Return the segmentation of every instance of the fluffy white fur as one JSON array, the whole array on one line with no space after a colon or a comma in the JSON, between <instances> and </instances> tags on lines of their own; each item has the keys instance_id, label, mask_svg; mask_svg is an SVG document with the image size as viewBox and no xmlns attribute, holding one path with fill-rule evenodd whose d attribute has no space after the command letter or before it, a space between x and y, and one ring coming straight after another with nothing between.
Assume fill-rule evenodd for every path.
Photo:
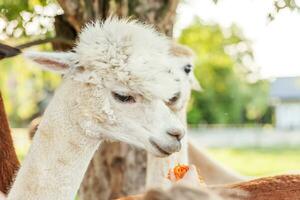
<instances>
[{"instance_id":1,"label":"fluffy white fur","mask_svg":"<svg viewBox=\"0 0 300 200\"><path fill-rule=\"evenodd\" d=\"M44 67L64 74L64 79L45 112L29 152L25 159L8 196L8 200L34 200L38 199L51 200L73 199L79 186L88 165L95 151L100 145L102 140L113 139L123 141L148 150L154 155L162 157L180 150L181 144L179 139L169 134L174 129L181 138L186 131L183 122L173 109L181 106L179 102L171 106L167 102L176 94L181 92L181 86L187 81L182 71L172 66L178 62L170 53L171 42L156 32L151 28L133 21L110 19L103 23L99 22L87 25L80 35L77 45L72 52L62 53L27 53L27 57L43 65ZM119 102L114 95L115 93L132 96L136 102Z\"/></svg>"}]
</instances>

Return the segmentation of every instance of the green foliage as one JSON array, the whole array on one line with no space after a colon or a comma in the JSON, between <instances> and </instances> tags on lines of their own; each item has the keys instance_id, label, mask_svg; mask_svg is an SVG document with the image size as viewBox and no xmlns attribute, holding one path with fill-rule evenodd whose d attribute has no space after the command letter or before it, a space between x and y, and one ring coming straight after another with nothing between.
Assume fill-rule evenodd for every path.
<instances>
[{"instance_id":1,"label":"green foliage","mask_svg":"<svg viewBox=\"0 0 300 200\"><path fill-rule=\"evenodd\" d=\"M0 0L0 39L5 39L9 37L19 38L20 37L38 35L39 37L44 36L48 36L53 34L53 28L54 16L62 13L62 11L57 4L53 3L56 1L52 0Z\"/></svg>"},{"instance_id":2,"label":"green foliage","mask_svg":"<svg viewBox=\"0 0 300 200\"><path fill-rule=\"evenodd\" d=\"M42 101L49 97L49 93L55 89L58 85L60 81L60 77L58 75L40 70L41 69L33 64L33 63L26 60L21 56L1 60L0 65L1 72L0 75L0 89L3 95L6 110L8 114L11 126L16 127L27 125L33 115L41 111ZM49 46L45 48L49 50Z\"/></svg>"},{"instance_id":3,"label":"green foliage","mask_svg":"<svg viewBox=\"0 0 300 200\"><path fill-rule=\"evenodd\" d=\"M179 40L194 49L198 57L196 61L196 75L204 89L203 93L193 93L189 108L188 119L189 123L195 124L202 123L241 123L256 122L263 118L268 123L270 118L263 117L267 109L267 101L268 83L264 81L254 81L250 78L255 74L250 68L249 60L253 63L253 57L249 42L244 37L236 26L233 26L229 29L223 30L217 25L206 25L198 20L191 26L184 30ZM13 126L18 126L26 124L40 109L39 103L46 97L47 90L52 91L57 85L60 79L57 75L43 72L34 67L27 68L33 64L26 63L21 57L1 61L0 66L1 70L0 77L0 88L3 93L8 113ZM0 0L0 18L5 19L7 23L6 30L1 30L9 36L15 36L18 29L24 30L20 36L29 36L31 41L35 37L45 36L53 34L51 27L53 16L45 16L46 11L41 7L37 9L36 5L47 6L54 0ZM37 31L27 35L26 28L30 30L30 28L33 24L37 24L42 27ZM44 27L39 23L45 19L49 20L50 27ZM7 30L10 25L11 26L17 21L17 24L9 34ZM23 16L25 10L27 18ZM19 45L21 40L17 39Z\"/></svg>"},{"instance_id":4,"label":"green foliage","mask_svg":"<svg viewBox=\"0 0 300 200\"><path fill-rule=\"evenodd\" d=\"M236 26L223 30L219 26L214 24L210 25L206 25L199 20L195 20L194 24L184 30L179 39L181 43L187 45L193 49L197 55L195 74L204 90L203 92L193 92L191 102L189 106L188 122L192 124L205 123L221 123L225 124L232 123L244 123L259 120L263 115L267 108L268 83L264 81L257 81L250 83L252 77L255 77L255 73L250 68L253 61L252 51L249 43L244 37Z\"/></svg>"},{"instance_id":5,"label":"green foliage","mask_svg":"<svg viewBox=\"0 0 300 200\"><path fill-rule=\"evenodd\" d=\"M44 6L52 2L54 2L50 0L0 0L0 13L1 15L6 17L8 20L12 20L16 19L21 15L19 15L22 11L26 11L33 12L34 6L36 5L40 5Z\"/></svg>"},{"instance_id":6,"label":"green foliage","mask_svg":"<svg viewBox=\"0 0 300 200\"><path fill-rule=\"evenodd\" d=\"M21 56L20 57L5 59L0 61L0 89L3 95L6 108L10 121L11 126L16 127L27 125L33 115L41 112L42 103L59 83L60 77L56 75L42 71L37 67L25 60ZM27 42L28 42L28 39L33 40L43 37L48 37L53 35L53 24L54 16L60 12L58 6L54 4L55 0L0 0L0 38L5 39L4 43L14 46ZM45 50L49 50L49 45L40 46ZM9 37L19 39L6 39Z\"/></svg>"},{"instance_id":7,"label":"green foliage","mask_svg":"<svg viewBox=\"0 0 300 200\"><path fill-rule=\"evenodd\" d=\"M264 80L260 80L256 82L248 85L247 89L245 91L246 102L245 109L245 114L244 118L246 122L261 123L272 123L272 117L273 111L271 107L269 105L269 97L268 99L269 93L269 88L270 84L269 81Z\"/></svg>"}]
</instances>

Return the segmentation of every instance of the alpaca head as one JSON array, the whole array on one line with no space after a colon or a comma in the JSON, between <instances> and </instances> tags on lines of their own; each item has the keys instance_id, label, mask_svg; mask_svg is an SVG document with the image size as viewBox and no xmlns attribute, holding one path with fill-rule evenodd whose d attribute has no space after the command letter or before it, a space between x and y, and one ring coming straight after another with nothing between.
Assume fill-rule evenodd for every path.
<instances>
[{"instance_id":1,"label":"alpaca head","mask_svg":"<svg viewBox=\"0 0 300 200\"><path fill-rule=\"evenodd\" d=\"M170 49L170 53L173 58L175 61L173 67L177 69L181 77L180 92L180 96L176 96L178 97L172 99L174 102L171 101L170 107L177 113L180 115L183 113L186 113L186 107L190 96L191 90L201 91L201 89L202 89L194 75L193 71L194 69L193 65L194 55L193 51L189 48L185 46L181 45L177 43L172 43ZM185 117L181 120L186 120Z\"/></svg>"},{"instance_id":2,"label":"alpaca head","mask_svg":"<svg viewBox=\"0 0 300 200\"><path fill-rule=\"evenodd\" d=\"M173 109L182 93L182 85L187 84L187 74L182 67L177 67L183 59L178 60L171 52L172 42L149 27L133 21L110 19L102 23L98 22L87 25L81 33L75 48L69 52L47 53L26 53L28 57L48 69L64 74L64 81L69 81L80 84L77 89L81 91L80 95L76 94L72 98L76 99L79 104L76 114L77 122L86 134L96 139L114 139L129 143L147 150L157 156L166 156L181 149L181 139L186 131L184 125Z\"/></svg>"}]
</instances>

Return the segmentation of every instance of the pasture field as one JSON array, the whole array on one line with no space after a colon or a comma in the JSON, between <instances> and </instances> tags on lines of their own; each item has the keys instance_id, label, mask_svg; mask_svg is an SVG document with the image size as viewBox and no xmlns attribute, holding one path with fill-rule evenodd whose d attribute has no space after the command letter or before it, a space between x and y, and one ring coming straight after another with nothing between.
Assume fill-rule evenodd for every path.
<instances>
[{"instance_id":1,"label":"pasture field","mask_svg":"<svg viewBox=\"0 0 300 200\"><path fill-rule=\"evenodd\" d=\"M249 176L263 176L274 175L282 173L296 172L300 173L300 148L280 147L270 147L268 148L252 147L250 148L210 148L208 152L216 159L222 163L230 167L244 175Z\"/></svg>"}]
</instances>

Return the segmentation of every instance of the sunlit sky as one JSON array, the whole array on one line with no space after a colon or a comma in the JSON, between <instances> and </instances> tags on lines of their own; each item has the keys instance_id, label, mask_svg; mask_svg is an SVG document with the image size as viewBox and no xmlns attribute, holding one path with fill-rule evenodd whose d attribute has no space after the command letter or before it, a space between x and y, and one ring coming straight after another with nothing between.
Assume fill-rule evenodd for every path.
<instances>
[{"instance_id":1,"label":"sunlit sky","mask_svg":"<svg viewBox=\"0 0 300 200\"><path fill-rule=\"evenodd\" d=\"M253 45L255 60L260 69L260 77L265 78L288 76L300 76L300 13L287 10L281 11L276 17L274 21L269 22L266 15L273 9L271 0L222 0L216 5L210 0L187 0L179 6L177 13L178 13L177 22L175 28L175 36L178 36L182 29L191 23L195 16L197 16L206 21L216 22L224 27L228 27L233 23L237 24L243 31L244 35L252 41ZM300 4L300 0L296 2Z\"/></svg>"}]
</instances>

